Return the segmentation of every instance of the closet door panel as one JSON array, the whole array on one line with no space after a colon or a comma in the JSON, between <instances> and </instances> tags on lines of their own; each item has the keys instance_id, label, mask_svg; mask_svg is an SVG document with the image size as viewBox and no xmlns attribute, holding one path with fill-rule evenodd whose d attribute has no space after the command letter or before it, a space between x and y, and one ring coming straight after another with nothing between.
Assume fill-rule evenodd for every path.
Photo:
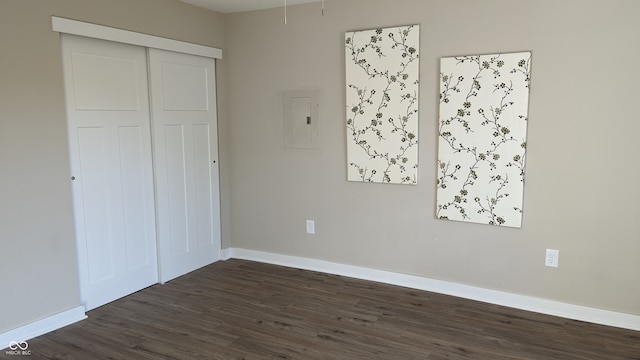
<instances>
[{"instance_id":1,"label":"closet door panel","mask_svg":"<svg viewBox=\"0 0 640 360\"><path fill-rule=\"evenodd\" d=\"M64 34L62 38L63 61L71 164L71 173L82 302L89 310L158 282L152 159L146 52L145 48Z\"/></svg>"},{"instance_id":2,"label":"closet door panel","mask_svg":"<svg viewBox=\"0 0 640 360\"><path fill-rule=\"evenodd\" d=\"M166 184L160 184L158 188L158 196L163 204L166 202L167 207L166 212L159 212L160 218L160 233L168 235L171 256L175 256L188 253L189 249L189 229L188 224L189 220L187 179L185 157L184 130L182 125L165 125L163 130L164 132L164 148L160 150L164 152L164 169L160 178L166 179ZM157 144L162 144L162 141L157 141Z\"/></svg>"},{"instance_id":3,"label":"closet door panel","mask_svg":"<svg viewBox=\"0 0 640 360\"><path fill-rule=\"evenodd\" d=\"M79 233L84 239L86 251L86 262L93 265L87 269L86 279L90 285L112 278L115 274L113 261L114 246L113 233L109 226L111 216L109 200L110 187L108 175L108 158L105 152L107 147L105 143L105 130L101 128L76 128L79 163L77 167L79 171L76 176L79 186L80 206L76 208L76 225L79 229ZM77 217L79 212L82 217Z\"/></svg>"},{"instance_id":4,"label":"closet door panel","mask_svg":"<svg viewBox=\"0 0 640 360\"><path fill-rule=\"evenodd\" d=\"M194 189L196 202L195 203L196 207L195 212L197 216L196 222L197 238L197 247L204 248L215 246L217 237L214 234L213 223L208 219L213 219L215 215L213 212L215 206L212 202L216 197L213 193L212 177L210 170L210 164L212 165L211 153L210 124L195 124L193 127L194 169Z\"/></svg>"},{"instance_id":5,"label":"closet door panel","mask_svg":"<svg viewBox=\"0 0 640 360\"><path fill-rule=\"evenodd\" d=\"M126 247L127 270L132 270L150 264L150 257L157 258L157 253L150 251L150 247L155 246L155 238L149 238L146 227L140 225L147 223L149 215L148 203L147 198L150 194L144 181L148 181L149 174L144 173L149 170L144 161L148 158L149 149L143 148L141 139L144 137L143 130L140 126L120 126L118 132L119 154L120 158L119 163L121 169L119 182L122 184L122 188L124 231L122 235L125 239Z\"/></svg>"},{"instance_id":6,"label":"closet door panel","mask_svg":"<svg viewBox=\"0 0 640 360\"><path fill-rule=\"evenodd\" d=\"M217 125L215 95L215 64L213 59L149 48L149 61L152 107L152 120L157 198L158 228L158 238L160 258L160 278L164 282L219 260L220 256L220 231L219 188L217 156Z\"/></svg>"}]
</instances>

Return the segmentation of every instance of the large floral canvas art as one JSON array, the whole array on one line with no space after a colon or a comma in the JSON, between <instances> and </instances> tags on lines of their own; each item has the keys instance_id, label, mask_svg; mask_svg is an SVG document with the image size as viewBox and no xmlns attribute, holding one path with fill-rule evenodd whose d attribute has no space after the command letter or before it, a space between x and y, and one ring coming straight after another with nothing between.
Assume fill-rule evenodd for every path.
<instances>
[{"instance_id":1,"label":"large floral canvas art","mask_svg":"<svg viewBox=\"0 0 640 360\"><path fill-rule=\"evenodd\" d=\"M512 227L521 227L524 189L531 60L531 52L441 58L440 68L440 98L437 196L437 218Z\"/></svg>"},{"instance_id":2,"label":"large floral canvas art","mask_svg":"<svg viewBox=\"0 0 640 360\"><path fill-rule=\"evenodd\" d=\"M346 77L346 112L348 177L349 181L402 184L418 184L418 107L419 85L419 25L398 27L350 32L345 33Z\"/></svg>"}]
</instances>

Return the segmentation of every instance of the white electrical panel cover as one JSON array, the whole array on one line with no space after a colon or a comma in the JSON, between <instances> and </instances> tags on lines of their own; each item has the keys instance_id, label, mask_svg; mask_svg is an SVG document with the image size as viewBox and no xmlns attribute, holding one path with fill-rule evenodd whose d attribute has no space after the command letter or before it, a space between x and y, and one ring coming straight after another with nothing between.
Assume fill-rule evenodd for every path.
<instances>
[{"instance_id":1,"label":"white electrical panel cover","mask_svg":"<svg viewBox=\"0 0 640 360\"><path fill-rule=\"evenodd\" d=\"M318 149L318 134L320 98L318 90L303 90L301 91L289 91L283 93L284 138L285 148L294 149Z\"/></svg>"}]
</instances>

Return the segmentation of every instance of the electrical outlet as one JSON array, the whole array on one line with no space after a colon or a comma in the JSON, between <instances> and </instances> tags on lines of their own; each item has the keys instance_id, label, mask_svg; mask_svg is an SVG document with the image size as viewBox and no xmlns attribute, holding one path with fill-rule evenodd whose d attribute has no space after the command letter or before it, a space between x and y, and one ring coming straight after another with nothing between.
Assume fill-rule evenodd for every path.
<instances>
[{"instance_id":1,"label":"electrical outlet","mask_svg":"<svg viewBox=\"0 0 640 360\"><path fill-rule=\"evenodd\" d=\"M558 267L559 261L559 250L551 249L547 249L546 251L545 266L552 267Z\"/></svg>"},{"instance_id":2,"label":"electrical outlet","mask_svg":"<svg viewBox=\"0 0 640 360\"><path fill-rule=\"evenodd\" d=\"M315 224L314 220L306 220L306 233L309 234L315 234Z\"/></svg>"}]
</instances>

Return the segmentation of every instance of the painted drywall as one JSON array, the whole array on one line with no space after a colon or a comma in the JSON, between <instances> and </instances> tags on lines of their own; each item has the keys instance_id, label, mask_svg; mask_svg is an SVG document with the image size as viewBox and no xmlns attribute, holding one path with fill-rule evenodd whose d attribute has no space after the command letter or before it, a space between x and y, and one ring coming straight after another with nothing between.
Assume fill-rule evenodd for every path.
<instances>
[{"instance_id":1,"label":"painted drywall","mask_svg":"<svg viewBox=\"0 0 640 360\"><path fill-rule=\"evenodd\" d=\"M638 234L640 161L636 160L640 121L635 107L640 73L634 70L640 51L638 15L640 3L634 0L596 1L564 1L462 0L440 1L408 0L326 0L324 17L318 3L288 7L286 26L282 8L226 15L227 89L230 133L231 219L232 246L242 248L317 259L413 275L640 316L640 240ZM527 168L522 229L513 229L435 219L439 61L442 56L532 51L532 76L529 111ZM347 182L345 119L344 32L349 31L420 23L421 59L419 185L411 186ZM283 137L282 92L303 89L321 89L319 150L285 150ZM545 248L560 249L559 268L544 267ZM315 219L315 235L305 235L305 219Z\"/></svg>"},{"instance_id":2,"label":"painted drywall","mask_svg":"<svg viewBox=\"0 0 640 360\"><path fill-rule=\"evenodd\" d=\"M2 0L0 5L0 119L0 281L3 290L0 299L0 333L69 309L79 305L78 277L72 212L63 82L59 34L51 31L51 16L57 16L221 48L224 48L224 20L222 15L173 0ZM224 61L218 61L218 87L225 88ZM220 138L220 156L223 160L227 155L228 142L224 135ZM223 221L228 218L228 194L222 193ZM225 161L221 160L221 187L228 187L228 178L225 174ZM225 93L221 92L220 118L225 119ZM229 244L229 226L223 229L223 243ZM222 119L219 133L225 134L225 125Z\"/></svg>"}]
</instances>

